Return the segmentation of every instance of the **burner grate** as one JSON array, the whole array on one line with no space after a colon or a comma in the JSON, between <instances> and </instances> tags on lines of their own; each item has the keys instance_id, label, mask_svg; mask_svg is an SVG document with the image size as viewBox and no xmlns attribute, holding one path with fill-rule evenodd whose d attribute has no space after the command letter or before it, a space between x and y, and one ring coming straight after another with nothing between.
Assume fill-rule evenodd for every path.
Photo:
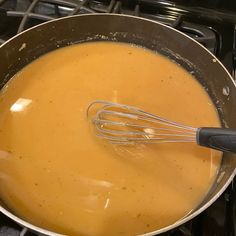
<instances>
[{"instance_id":1,"label":"burner grate","mask_svg":"<svg viewBox=\"0 0 236 236\"><path fill-rule=\"evenodd\" d=\"M1 35L1 29L0 32L0 44L15 34L24 31L24 30L40 23L65 16L81 14L100 13L111 13L132 15L142 17L169 25L185 33L202 44L212 52L217 53L217 40L216 33L211 29L205 26L187 22L181 14L175 15L171 13L163 13L158 10L154 10L151 8L143 1L139 3L127 4L129 2L114 0L105 1L83 0L34 0L32 1L27 0L17 1L15 9L9 9L5 10L6 16L10 19L17 22L16 31L8 35ZM2 0L0 3L0 7L6 5L10 0ZM0 22L1 20L1 13L0 15Z\"/></svg>"}]
</instances>

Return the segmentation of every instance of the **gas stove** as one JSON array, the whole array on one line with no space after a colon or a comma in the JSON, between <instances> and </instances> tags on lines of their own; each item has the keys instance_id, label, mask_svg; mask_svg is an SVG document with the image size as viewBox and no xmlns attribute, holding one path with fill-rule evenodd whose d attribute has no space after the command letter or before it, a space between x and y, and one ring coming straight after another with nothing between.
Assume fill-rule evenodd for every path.
<instances>
[{"instance_id":1,"label":"gas stove","mask_svg":"<svg viewBox=\"0 0 236 236\"><path fill-rule=\"evenodd\" d=\"M217 56L236 80L236 4L235 0L230 1L212 0L199 1L195 0L180 0L176 1L154 0L69 0L0 0L0 44L17 34L35 25L54 19L70 15L94 13L112 13L133 15L150 19L166 24L181 31L190 36L202 44L210 51ZM164 236L236 236L236 177L233 182L216 202L201 214L187 223L169 232L162 234ZM4 215L0 213L0 236L36 236L37 234L31 232L27 229L20 226L8 218Z\"/></svg>"}]
</instances>

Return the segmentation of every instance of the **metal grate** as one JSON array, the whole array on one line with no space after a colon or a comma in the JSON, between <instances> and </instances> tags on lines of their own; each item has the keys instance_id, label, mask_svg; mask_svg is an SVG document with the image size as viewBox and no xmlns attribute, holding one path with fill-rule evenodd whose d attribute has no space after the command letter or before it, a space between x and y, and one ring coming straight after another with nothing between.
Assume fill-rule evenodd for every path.
<instances>
[{"instance_id":1,"label":"metal grate","mask_svg":"<svg viewBox=\"0 0 236 236\"><path fill-rule=\"evenodd\" d=\"M32 0L34 1L26 0L16 1L15 7L10 7L9 0L1 0L0 5L4 10L3 12L14 26L15 30L8 35L1 35L1 29L0 32L0 43L2 43L13 35L22 31L34 25L54 19L70 15L94 13L112 13L133 15L146 18L169 25L185 33L204 45L209 50L215 54L217 50L217 38L215 32L211 29L205 26L187 22L181 14L172 14L172 12L165 12L158 8L158 9L150 7L145 1L128 1L110 0L106 1L84 0ZM1 13L0 15L0 22L1 20Z\"/></svg>"}]
</instances>

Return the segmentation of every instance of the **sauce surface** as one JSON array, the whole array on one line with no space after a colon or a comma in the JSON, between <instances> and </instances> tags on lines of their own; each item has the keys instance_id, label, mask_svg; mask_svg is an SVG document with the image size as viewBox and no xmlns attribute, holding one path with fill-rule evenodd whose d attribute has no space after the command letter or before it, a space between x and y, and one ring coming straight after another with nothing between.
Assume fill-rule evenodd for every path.
<instances>
[{"instance_id":1,"label":"sauce surface","mask_svg":"<svg viewBox=\"0 0 236 236\"><path fill-rule=\"evenodd\" d=\"M38 226L67 235L96 236L117 235L128 236L135 235L156 230L175 222L187 214L198 205L209 189L215 178L221 159L220 153L206 148L199 147L195 144L178 144L140 145L132 147L113 146L96 138L85 115L88 104L94 100L106 100L136 106L160 116L196 127L205 126L219 126L219 120L214 106L205 91L193 77L179 66L163 56L144 49L125 44L100 42L79 44L54 51L40 58L27 66L15 76L1 92L0 99L0 196L13 212L24 219Z\"/></svg>"}]
</instances>

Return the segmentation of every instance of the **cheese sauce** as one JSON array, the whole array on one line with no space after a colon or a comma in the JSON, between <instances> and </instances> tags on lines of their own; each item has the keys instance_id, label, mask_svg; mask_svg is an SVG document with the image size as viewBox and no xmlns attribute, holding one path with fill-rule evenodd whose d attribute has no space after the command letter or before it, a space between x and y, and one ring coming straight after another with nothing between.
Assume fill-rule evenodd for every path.
<instances>
[{"instance_id":1,"label":"cheese sauce","mask_svg":"<svg viewBox=\"0 0 236 236\"><path fill-rule=\"evenodd\" d=\"M92 131L86 116L86 110L89 103L98 99L133 105L160 116L195 127L206 126L220 126L219 120L214 106L207 94L194 77L169 59L145 49L122 43L96 42L80 44L53 51L31 63L18 73L14 77L1 92L0 97L0 197L15 214L36 225L62 234L82 236L130 236L156 230L169 225L183 217L196 207L206 194L215 179L221 160L221 153L192 144L138 145L134 147L114 146L97 138Z\"/></svg>"}]
</instances>

